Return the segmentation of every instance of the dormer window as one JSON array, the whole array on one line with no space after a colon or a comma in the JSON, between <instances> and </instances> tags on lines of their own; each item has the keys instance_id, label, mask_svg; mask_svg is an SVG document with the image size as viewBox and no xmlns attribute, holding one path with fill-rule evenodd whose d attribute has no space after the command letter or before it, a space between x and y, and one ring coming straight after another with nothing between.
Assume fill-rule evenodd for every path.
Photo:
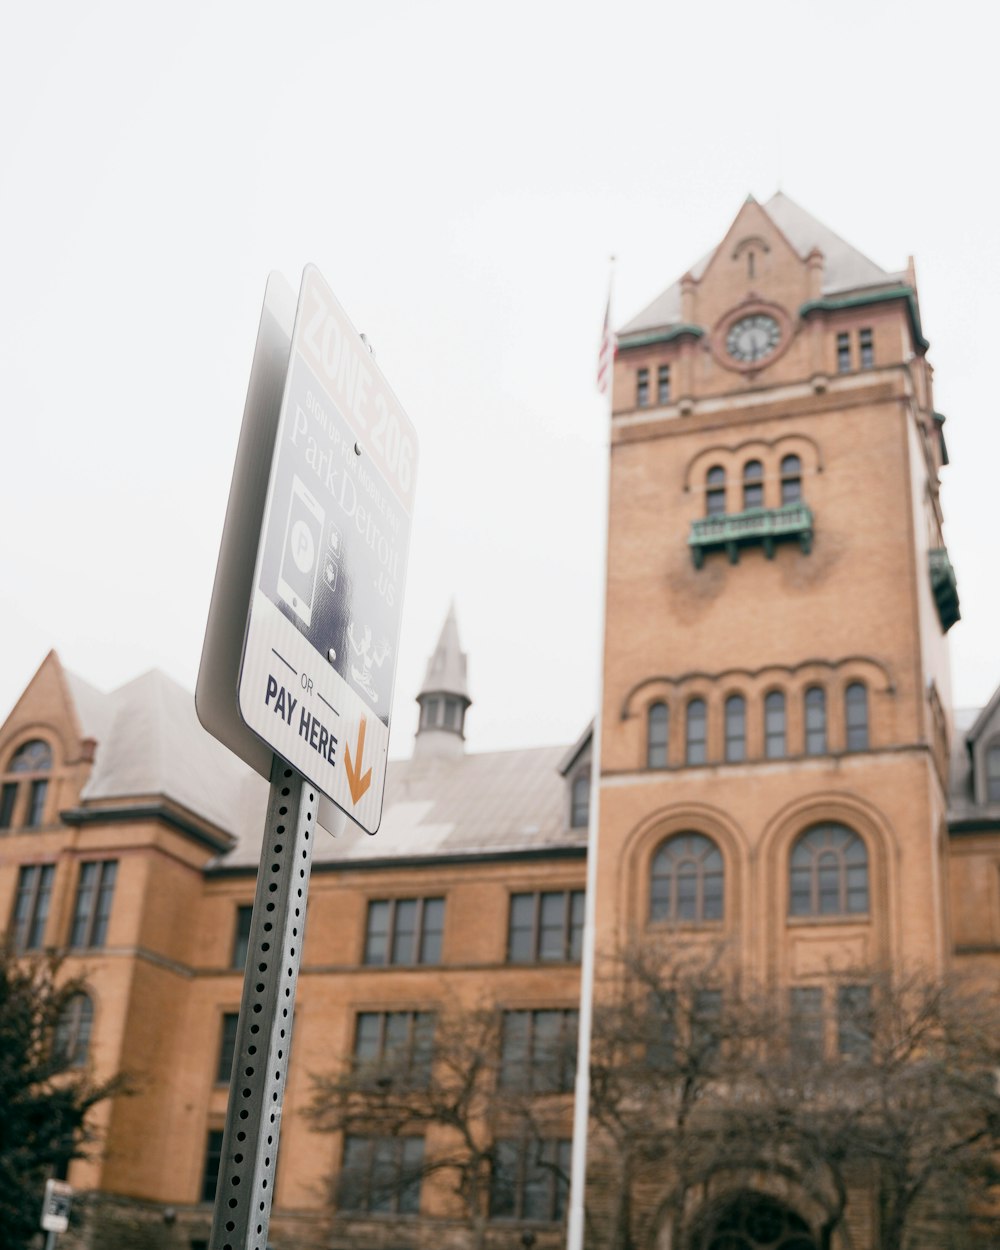
<instances>
[{"instance_id":1,"label":"dormer window","mask_svg":"<svg viewBox=\"0 0 1000 1250\"><path fill-rule=\"evenodd\" d=\"M988 748L985 754L986 774L986 797L988 802L1000 802L1000 741L994 741Z\"/></svg>"},{"instance_id":2,"label":"dormer window","mask_svg":"<svg viewBox=\"0 0 1000 1250\"><path fill-rule=\"evenodd\" d=\"M572 828L586 828L589 822L590 773L581 772L573 779L571 790L571 802L570 823Z\"/></svg>"}]
</instances>

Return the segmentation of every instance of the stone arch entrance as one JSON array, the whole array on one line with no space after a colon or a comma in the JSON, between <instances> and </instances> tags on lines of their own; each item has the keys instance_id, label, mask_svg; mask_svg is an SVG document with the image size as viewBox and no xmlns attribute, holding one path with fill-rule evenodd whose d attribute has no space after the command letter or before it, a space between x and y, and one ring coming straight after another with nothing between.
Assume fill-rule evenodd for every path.
<instances>
[{"instance_id":1,"label":"stone arch entrance","mask_svg":"<svg viewBox=\"0 0 1000 1250\"><path fill-rule=\"evenodd\" d=\"M689 1244L689 1250L818 1250L818 1244L805 1220L790 1208L769 1195L752 1192L742 1192L729 1196L711 1208L700 1222Z\"/></svg>"}]
</instances>

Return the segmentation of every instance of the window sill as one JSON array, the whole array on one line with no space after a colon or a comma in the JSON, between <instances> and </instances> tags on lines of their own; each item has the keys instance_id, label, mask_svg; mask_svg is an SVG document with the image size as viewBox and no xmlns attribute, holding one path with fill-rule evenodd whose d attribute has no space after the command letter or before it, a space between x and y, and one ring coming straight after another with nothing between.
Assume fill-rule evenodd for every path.
<instances>
[{"instance_id":1,"label":"window sill","mask_svg":"<svg viewBox=\"0 0 1000 1250\"><path fill-rule=\"evenodd\" d=\"M814 927L826 925L837 927L851 925L868 927L871 923L871 913L861 915L786 915L786 922L791 927Z\"/></svg>"}]
</instances>

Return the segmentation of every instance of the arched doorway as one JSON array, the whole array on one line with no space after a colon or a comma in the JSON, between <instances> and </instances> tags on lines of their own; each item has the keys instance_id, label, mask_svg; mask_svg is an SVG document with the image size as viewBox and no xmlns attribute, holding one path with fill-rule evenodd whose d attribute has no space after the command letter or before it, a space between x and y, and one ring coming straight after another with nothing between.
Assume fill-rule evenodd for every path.
<instances>
[{"instance_id":1,"label":"arched doorway","mask_svg":"<svg viewBox=\"0 0 1000 1250\"><path fill-rule=\"evenodd\" d=\"M806 1222L792 1210L769 1195L746 1192L730 1196L705 1215L691 1242L691 1250L819 1250Z\"/></svg>"}]
</instances>

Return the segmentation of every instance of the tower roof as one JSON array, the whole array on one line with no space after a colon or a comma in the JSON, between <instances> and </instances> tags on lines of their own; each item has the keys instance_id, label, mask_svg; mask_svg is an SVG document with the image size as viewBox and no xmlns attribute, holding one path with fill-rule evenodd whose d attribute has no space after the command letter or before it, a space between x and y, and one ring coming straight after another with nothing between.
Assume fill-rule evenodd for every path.
<instances>
[{"instance_id":1,"label":"tower roof","mask_svg":"<svg viewBox=\"0 0 1000 1250\"><path fill-rule=\"evenodd\" d=\"M822 253L824 260L823 295L894 284L905 280L905 273L885 271L779 190L761 207L803 260L815 249ZM681 324L681 282L679 278L619 331L622 336ZM702 277L718 249L714 247L687 271L697 281Z\"/></svg>"},{"instance_id":2,"label":"tower roof","mask_svg":"<svg viewBox=\"0 0 1000 1250\"><path fill-rule=\"evenodd\" d=\"M418 696L418 700L426 695L443 693L457 695L467 702L471 702L467 684L467 658L460 646L454 601L452 602L442 627L436 647L428 662L425 677Z\"/></svg>"}]
</instances>

